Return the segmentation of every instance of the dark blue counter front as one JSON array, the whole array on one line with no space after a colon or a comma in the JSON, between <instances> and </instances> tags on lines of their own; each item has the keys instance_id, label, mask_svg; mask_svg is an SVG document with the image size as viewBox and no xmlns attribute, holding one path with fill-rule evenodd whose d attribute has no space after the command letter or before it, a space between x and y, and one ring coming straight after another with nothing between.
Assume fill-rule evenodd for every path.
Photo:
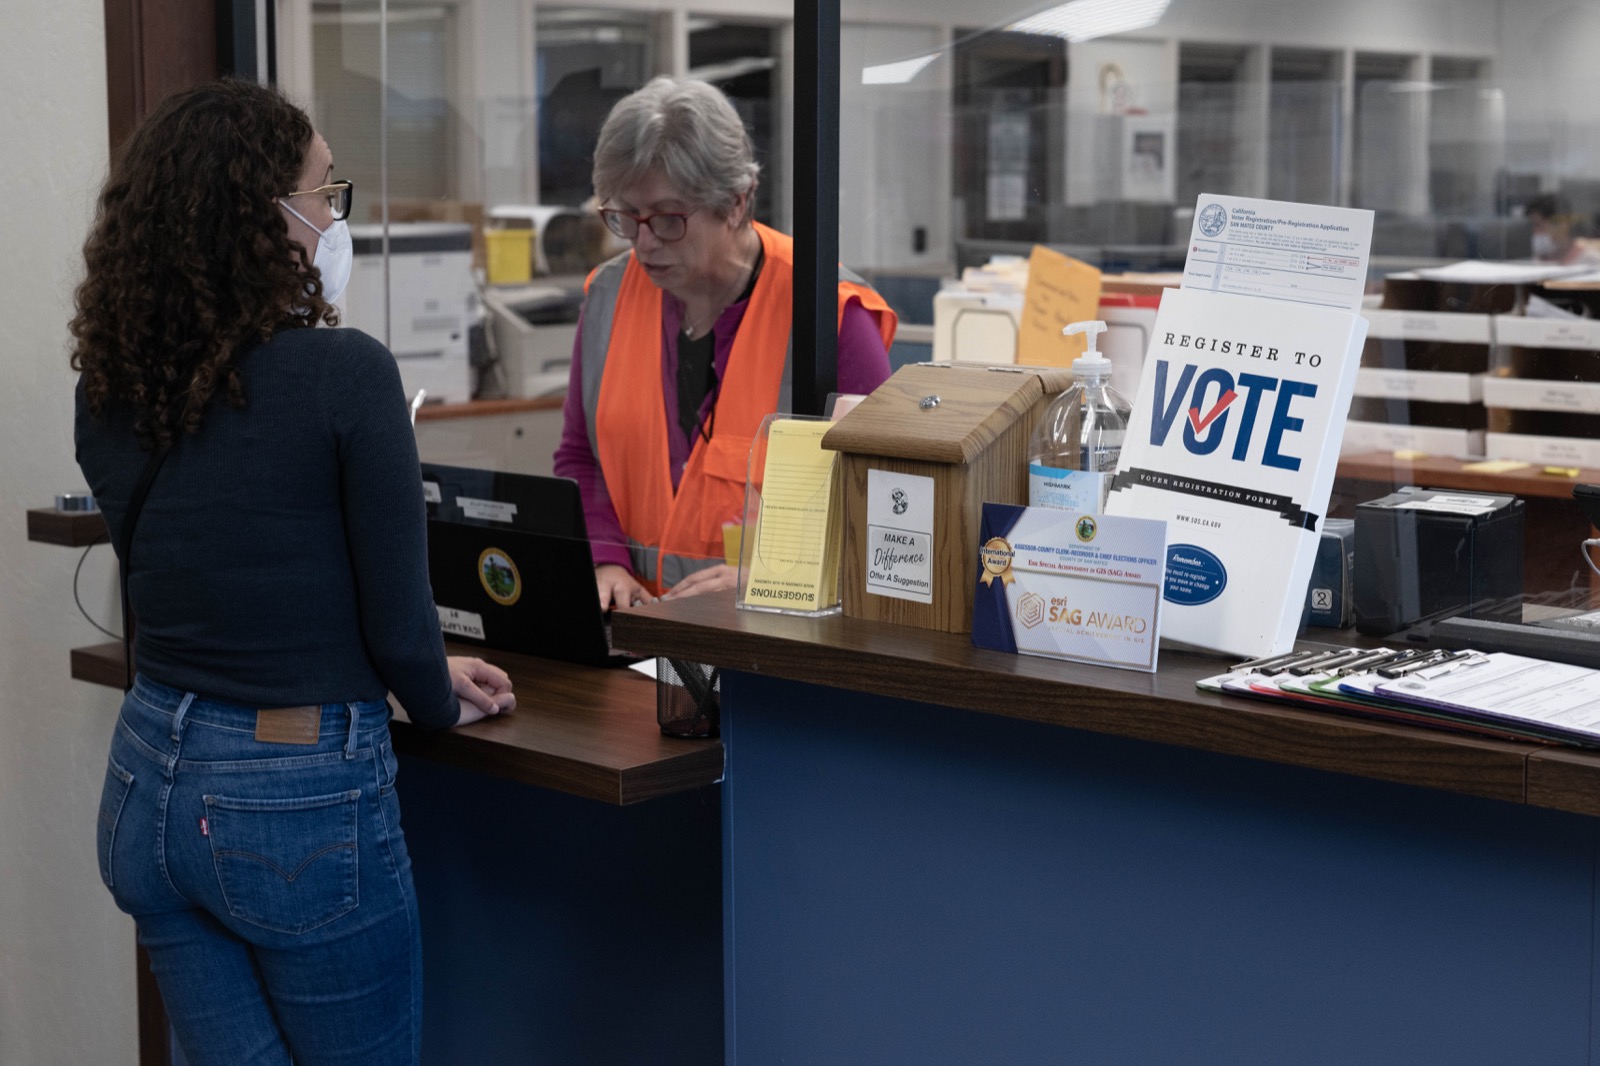
<instances>
[{"instance_id":1,"label":"dark blue counter front","mask_svg":"<svg viewBox=\"0 0 1600 1066\"><path fill-rule=\"evenodd\" d=\"M777 1064L1091 1063L1108 1064L1595 1063L1597 823L1593 818L750 675L724 676L723 883L727 1059L742 1066Z\"/></svg>"},{"instance_id":2,"label":"dark blue counter front","mask_svg":"<svg viewBox=\"0 0 1600 1066\"><path fill-rule=\"evenodd\" d=\"M720 903L720 786L710 786L621 808L416 757L403 757L400 780L405 832L412 857L423 929L425 992L423 1062L435 1066L701 1066L721 1060L723 1023Z\"/></svg>"}]
</instances>

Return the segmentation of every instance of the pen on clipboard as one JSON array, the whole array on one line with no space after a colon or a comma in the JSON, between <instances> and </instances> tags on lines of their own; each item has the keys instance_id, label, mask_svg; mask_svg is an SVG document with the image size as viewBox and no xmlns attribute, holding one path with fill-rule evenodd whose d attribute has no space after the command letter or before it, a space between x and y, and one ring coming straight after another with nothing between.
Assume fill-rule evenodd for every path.
<instances>
[{"instance_id":1,"label":"pen on clipboard","mask_svg":"<svg viewBox=\"0 0 1600 1066\"><path fill-rule=\"evenodd\" d=\"M1409 649L1397 652L1391 652L1372 661L1361 664L1350 669L1347 673L1367 673L1379 671L1415 661L1428 653L1425 649Z\"/></svg>"},{"instance_id":2,"label":"pen on clipboard","mask_svg":"<svg viewBox=\"0 0 1600 1066\"><path fill-rule=\"evenodd\" d=\"M1368 653L1362 649L1345 649L1294 664L1288 668L1288 673L1299 678L1314 673L1329 673L1341 666L1365 657Z\"/></svg>"},{"instance_id":3,"label":"pen on clipboard","mask_svg":"<svg viewBox=\"0 0 1600 1066\"><path fill-rule=\"evenodd\" d=\"M1464 668L1487 664L1490 660L1486 654L1470 651L1465 651L1457 654L1461 657L1448 662L1433 665L1416 671L1415 678L1430 679Z\"/></svg>"},{"instance_id":4,"label":"pen on clipboard","mask_svg":"<svg viewBox=\"0 0 1600 1066\"><path fill-rule=\"evenodd\" d=\"M1419 669L1449 661L1465 653L1452 653L1440 650L1423 653L1420 657L1406 662L1394 664L1380 668L1376 671L1380 677L1391 679L1405 676Z\"/></svg>"},{"instance_id":5,"label":"pen on clipboard","mask_svg":"<svg viewBox=\"0 0 1600 1066\"><path fill-rule=\"evenodd\" d=\"M1245 672L1268 672L1315 656L1321 653L1307 650L1297 651L1245 661L1232 666L1230 672L1238 673Z\"/></svg>"},{"instance_id":6,"label":"pen on clipboard","mask_svg":"<svg viewBox=\"0 0 1600 1066\"><path fill-rule=\"evenodd\" d=\"M1340 666L1334 671L1336 675L1342 677L1366 672L1395 661L1401 657L1413 653L1385 648L1372 651L1357 659Z\"/></svg>"}]
</instances>

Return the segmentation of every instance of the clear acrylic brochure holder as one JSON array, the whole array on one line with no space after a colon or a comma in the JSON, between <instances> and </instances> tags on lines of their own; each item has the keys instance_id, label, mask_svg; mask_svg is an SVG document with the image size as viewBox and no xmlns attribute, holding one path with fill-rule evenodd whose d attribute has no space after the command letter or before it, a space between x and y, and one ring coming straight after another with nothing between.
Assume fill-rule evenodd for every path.
<instances>
[{"instance_id":1,"label":"clear acrylic brochure holder","mask_svg":"<svg viewBox=\"0 0 1600 1066\"><path fill-rule=\"evenodd\" d=\"M831 421L824 417L783 414L773 414L764 418L752 443L748 464L742 532L740 537L736 606L741 609L807 617L819 617L839 613L841 605L837 563L819 598L820 605L817 609L748 603L747 598L756 553L762 551L760 524L768 445L772 424L779 420L825 423ZM824 526L818 546L825 558L830 552L836 561L842 548L842 488L835 457L824 520ZM769 571L776 564L769 555L765 560Z\"/></svg>"}]
</instances>

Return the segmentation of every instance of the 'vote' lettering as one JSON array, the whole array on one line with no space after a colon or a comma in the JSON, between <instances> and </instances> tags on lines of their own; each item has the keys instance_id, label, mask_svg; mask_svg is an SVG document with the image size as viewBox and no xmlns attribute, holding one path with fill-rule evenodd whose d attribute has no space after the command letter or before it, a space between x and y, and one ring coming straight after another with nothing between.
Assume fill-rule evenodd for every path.
<instances>
[{"instance_id":1,"label":"'vote' lettering","mask_svg":"<svg viewBox=\"0 0 1600 1066\"><path fill-rule=\"evenodd\" d=\"M1290 412L1297 397L1315 397L1318 388L1315 384L1251 373L1232 374L1216 366L1201 371L1193 364L1184 366L1173 384L1168 360L1158 360L1151 426L1151 445L1163 446L1176 423L1182 420L1182 443L1194 455L1210 455L1231 438L1231 459L1243 462L1249 457L1263 397L1275 393L1260 460L1266 466L1295 472L1300 468L1301 458L1283 453L1284 436L1302 430L1305 421Z\"/></svg>"}]
</instances>

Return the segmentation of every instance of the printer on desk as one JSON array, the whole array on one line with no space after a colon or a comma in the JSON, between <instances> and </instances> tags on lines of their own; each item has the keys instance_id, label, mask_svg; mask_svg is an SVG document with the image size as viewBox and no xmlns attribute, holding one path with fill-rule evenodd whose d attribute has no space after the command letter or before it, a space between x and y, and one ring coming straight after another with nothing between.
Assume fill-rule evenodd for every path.
<instances>
[{"instance_id":1,"label":"printer on desk","mask_svg":"<svg viewBox=\"0 0 1600 1066\"><path fill-rule=\"evenodd\" d=\"M540 279L526 286L494 286L485 291L484 303L488 318L488 329L498 367L498 383L505 396L536 397L563 394L567 388L579 314L583 300L582 277L564 279Z\"/></svg>"},{"instance_id":2,"label":"printer on desk","mask_svg":"<svg viewBox=\"0 0 1600 1066\"><path fill-rule=\"evenodd\" d=\"M472 261L472 227L466 223L398 222L388 225L389 264L385 279L384 228L379 224L350 224L354 261L343 303L342 323L386 341L397 360L406 394L413 395L420 389L443 402L465 402L472 398L471 332L482 320ZM384 321L386 280L389 288L387 330Z\"/></svg>"}]
</instances>

